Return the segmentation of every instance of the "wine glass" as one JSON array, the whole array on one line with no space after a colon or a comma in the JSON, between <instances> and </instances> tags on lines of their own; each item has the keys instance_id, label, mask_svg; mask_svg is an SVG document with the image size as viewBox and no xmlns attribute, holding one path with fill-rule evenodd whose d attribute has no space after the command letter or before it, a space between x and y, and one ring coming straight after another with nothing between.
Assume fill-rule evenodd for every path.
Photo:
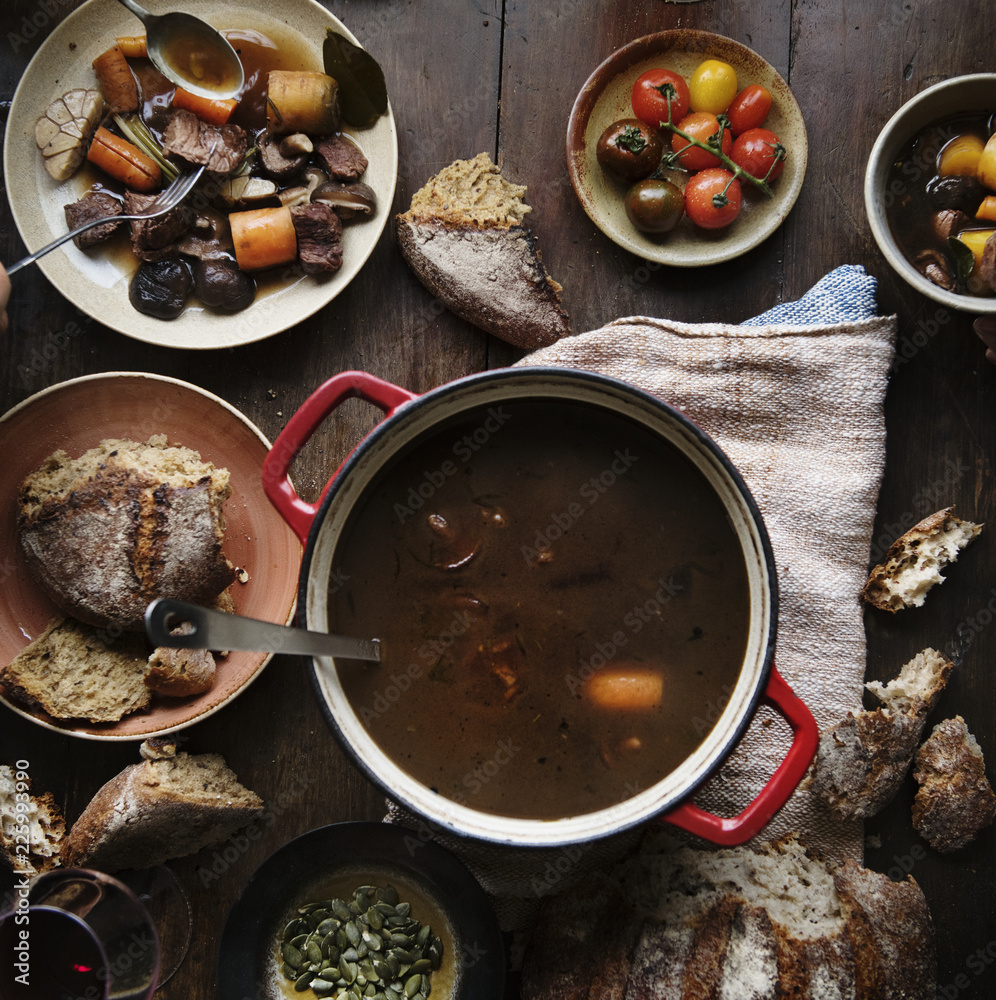
<instances>
[{"instance_id":1,"label":"wine glass","mask_svg":"<svg viewBox=\"0 0 996 1000\"><path fill-rule=\"evenodd\" d=\"M116 878L97 871L70 868L53 870L16 886L14 907L0 915L0 998L16 1000L150 1000L159 982L161 944L151 915L133 891Z\"/></svg>"}]
</instances>

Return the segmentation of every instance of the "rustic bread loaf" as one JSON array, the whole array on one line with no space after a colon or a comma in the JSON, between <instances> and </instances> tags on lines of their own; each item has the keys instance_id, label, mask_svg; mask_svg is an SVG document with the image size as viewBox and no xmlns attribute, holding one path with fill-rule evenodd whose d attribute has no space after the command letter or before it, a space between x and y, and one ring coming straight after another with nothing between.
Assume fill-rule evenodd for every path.
<instances>
[{"instance_id":1,"label":"rustic bread loaf","mask_svg":"<svg viewBox=\"0 0 996 1000\"><path fill-rule=\"evenodd\" d=\"M43 589L63 611L89 624L139 631L146 606L155 597L169 597L207 604L232 582L235 572L221 551L224 526L222 505L231 493L228 472L201 460L199 453L180 447L168 447L164 435L153 436L145 444L121 439L105 440L75 459L58 450L24 481L20 491L18 533L28 566Z\"/></svg>"},{"instance_id":2,"label":"rustic bread loaf","mask_svg":"<svg viewBox=\"0 0 996 1000\"><path fill-rule=\"evenodd\" d=\"M940 571L957 559L959 554L982 530L982 525L962 520L952 514L953 508L948 507L927 517L904 534L891 545L883 562L872 570L861 593L862 599L878 608L894 612L906 607L921 606L924 602L926 594L935 584L943 582Z\"/></svg>"},{"instance_id":3,"label":"rustic bread loaf","mask_svg":"<svg viewBox=\"0 0 996 1000\"><path fill-rule=\"evenodd\" d=\"M92 799L65 838L60 855L63 865L92 867L111 872L127 868L151 868L173 858L189 855L228 837L262 813L263 800L242 785L220 755L179 753L159 756L129 766L103 786Z\"/></svg>"},{"instance_id":4,"label":"rustic bread loaf","mask_svg":"<svg viewBox=\"0 0 996 1000\"><path fill-rule=\"evenodd\" d=\"M934 997L936 970L933 928L923 895L912 878L898 884L851 861L834 868L808 855L792 837L774 844L709 851L668 843L658 850L643 850L614 873L611 886L586 881L544 901L524 959L522 1000L593 1000L609 996L625 1000L699 1000L706 997L763 1000L791 997L801 1000L927 1000Z\"/></svg>"},{"instance_id":5,"label":"rustic bread loaf","mask_svg":"<svg viewBox=\"0 0 996 1000\"><path fill-rule=\"evenodd\" d=\"M113 637L68 617L58 617L9 664L0 673L0 683L10 697L33 709L40 708L56 719L87 719L93 723L114 722L149 705L151 694L143 679L149 653L142 637L130 633Z\"/></svg>"},{"instance_id":6,"label":"rustic bread loaf","mask_svg":"<svg viewBox=\"0 0 996 1000\"><path fill-rule=\"evenodd\" d=\"M996 797L986 775L983 752L960 715L938 723L917 754L914 773L919 788L914 800L912 814L914 827L934 849L942 853L949 853L967 845L996 818Z\"/></svg>"},{"instance_id":7,"label":"rustic bread loaf","mask_svg":"<svg viewBox=\"0 0 996 1000\"><path fill-rule=\"evenodd\" d=\"M396 217L397 233L402 254L421 282L452 311L472 324L521 348L532 349L550 344L570 333L569 320L560 303L561 286L547 274L532 235L522 221L531 208L522 200L526 187L509 183L485 152L470 160L458 160L446 167L413 196L409 211Z\"/></svg>"},{"instance_id":8,"label":"rustic bread loaf","mask_svg":"<svg viewBox=\"0 0 996 1000\"><path fill-rule=\"evenodd\" d=\"M903 666L898 676L887 684L871 681L865 686L883 702L883 708L850 714L821 734L811 780L811 788L839 818L846 820L874 816L895 797L911 764L929 714L945 686L953 664L929 646Z\"/></svg>"},{"instance_id":9,"label":"rustic bread loaf","mask_svg":"<svg viewBox=\"0 0 996 1000\"><path fill-rule=\"evenodd\" d=\"M51 792L37 796L30 794L30 781L9 765L0 765L0 865L19 874L31 876L50 870L59 864L59 851L65 832L65 823Z\"/></svg>"},{"instance_id":10,"label":"rustic bread loaf","mask_svg":"<svg viewBox=\"0 0 996 1000\"><path fill-rule=\"evenodd\" d=\"M216 673L216 661L211 651L207 650L160 647L153 651L147 662L144 680L150 690L159 694L172 697L185 697L206 692L213 686Z\"/></svg>"}]
</instances>

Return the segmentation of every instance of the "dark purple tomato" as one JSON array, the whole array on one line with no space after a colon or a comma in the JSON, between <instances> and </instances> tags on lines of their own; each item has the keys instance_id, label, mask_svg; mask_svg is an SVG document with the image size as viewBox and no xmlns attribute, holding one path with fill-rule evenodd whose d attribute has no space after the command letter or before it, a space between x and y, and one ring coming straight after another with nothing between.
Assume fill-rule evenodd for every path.
<instances>
[{"instance_id":1,"label":"dark purple tomato","mask_svg":"<svg viewBox=\"0 0 996 1000\"><path fill-rule=\"evenodd\" d=\"M677 224L681 218L684 210L684 196L681 190L672 182L660 179L648 178L636 182L628 191L625 200L625 208L627 216L636 228L645 233L669 233Z\"/></svg>"},{"instance_id":2,"label":"dark purple tomato","mask_svg":"<svg viewBox=\"0 0 996 1000\"><path fill-rule=\"evenodd\" d=\"M618 120L605 129L597 142L596 157L603 170L621 180L632 182L649 176L659 166L664 150L663 139L657 131L638 119Z\"/></svg>"}]
</instances>

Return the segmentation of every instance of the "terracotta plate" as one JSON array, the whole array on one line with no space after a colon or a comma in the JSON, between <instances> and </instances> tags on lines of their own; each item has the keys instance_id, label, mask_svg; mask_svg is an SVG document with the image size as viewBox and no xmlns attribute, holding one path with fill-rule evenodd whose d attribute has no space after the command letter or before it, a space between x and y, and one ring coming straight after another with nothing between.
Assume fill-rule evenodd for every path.
<instances>
[{"instance_id":1,"label":"terracotta plate","mask_svg":"<svg viewBox=\"0 0 996 1000\"><path fill-rule=\"evenodd\" d=\"M801 189L807 161L807 135L801 111L786 82L769 63L747 47L725 36L689 29L678 29L641 37L616 51L593 72L576 98L568 124L567 157L569 175L580 202L592 221L614 242L642 258L674 266L695 267L731 259L758 245L775 231L791 210ZM687 78L706 57L720 59L735 67L740 88L756 82L768 87L774 102L765 126L776 133L788 150L785 169L773 186L776 195L770 199L744 183L744 205L738 218L728 228L709 232L697 228L685 217L671 233L656 238L640 232L629 222L624 209L625 184L607 176L596 161L596 143L603 130L616 120L634 117L629 95L637 78L651 68L668 68ZM674 171L676 182L683 187L686 174Z\"/></svg>"},{"instance_id":2,"label":"terracotta plate","mask_svg":"<svg viewBox=\"0 0 996 1000\"><path fill-rule=\"evenodd\" d=\"M63 382L32 396L0 418L0 515L0 545L5 559L0 581L0 663L5 664L44 629L56 610L27 573L16 537L16 500L21 481L57 448L76 456L108 436L144 440L154 433L166 433L170 443L197 449L204 459L230 470L233 493L225 505L226 529L224 550L229 560L248 574L246 583L234 582L231 591L237 613L277 623L291 623L301 554L300 544L266 498L261 483L261 469L270 445L257 428L233 407L208 392L175 379L140 373L105 373ZM206 694L183 699L154 697L149 711L134 713L113 724L57 721L40 711L30 712L0 695L7 707L51 729L93 739L139 739L176 730L204 718L232 700L258 675L270 657L260 653L237 652L220 659L215 684Z\"/></svg>"},{"instance_id":3,"label":"terracotta plate","mask_svg":"<svg viewBox=\"0 0 996 1000\"><path fill-rule=\"evenodd\" d=\"M306 319L342 292L368 258L387 223L397 175L397 138L390 108L370 129L349 130L371 161L363 179L377 194L377 209L373 219L345 227L343 269L325 280L305 275L267 278L251 307L233 315L208 309L194 302L176 320L160 320L137 312L128 302L128 283L137 263L127 250L109 251L108 244L83 253L70 242L37 262L54 286L85 313L115 330L145 342L183 348L231 347L263 339ZM15 223L29 251L35 251L66 231L64 205L84 195L96 173L83 170L62 185L55 182L45 170L34 141L34 122L51 101L72 88L96 85L91 61L112 44L115 36L143 33L142 23L115 0L88 0L55 28L32 59L16 90L9 114L4 153L5 176L19 181L6 187ZM303 67L322 69L322 43L329 25L356 41L346 28L315 0L272 0L267 4L224 3L219 0L186 0L181 7L222 29L250 28L265 34L277 44L300 53Z\"/></svg>"}]
</instances>

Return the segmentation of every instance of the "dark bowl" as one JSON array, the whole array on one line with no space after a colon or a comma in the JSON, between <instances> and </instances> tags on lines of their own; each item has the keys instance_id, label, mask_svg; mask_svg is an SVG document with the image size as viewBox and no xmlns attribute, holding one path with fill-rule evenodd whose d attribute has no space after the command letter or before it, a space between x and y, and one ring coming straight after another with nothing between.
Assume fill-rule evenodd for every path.
<instances>
[{"instance_id":1,"label":"dark bowl","mask_svg":"<svg viewBox=\"0 0 996 1000\"><path fill-rule=\"evenodd\" d=\"M287 843L267 858L250 878L230 912L221 940L218 961L219 1000L266 1000L296 996L293 983L282 975L275 947L283 928L299 906L332 895L347 895L358 885L391 883L412 905L412 916L431 925L445 946L440 972L432 974L432 1000L499 1000L503 995L506 963L501 932L491 903L474 877L455 856L417 831L384 823L348 822L315 829Z\"/></svg>"}]
</instances>

